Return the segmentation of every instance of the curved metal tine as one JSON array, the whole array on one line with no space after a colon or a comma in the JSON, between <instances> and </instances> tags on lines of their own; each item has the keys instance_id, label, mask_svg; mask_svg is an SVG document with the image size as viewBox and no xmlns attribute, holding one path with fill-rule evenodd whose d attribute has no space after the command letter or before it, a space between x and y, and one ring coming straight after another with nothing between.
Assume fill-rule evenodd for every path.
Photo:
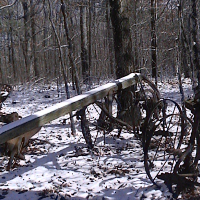
<instances>
[{"instance_id":1,"label":"curved metal tine","mask_svg":"<svg viewBox=\"0 0 200 200\"><path fill-rule=\"evenodd\" d=\"M190 144L186 149L186 150L181 156L176 163L174 168L174 172L172 173L177 173L179 168L180 163L185 159L188 154L192 152L193 147L194 146Z\"/></svg>"}]
</instances>

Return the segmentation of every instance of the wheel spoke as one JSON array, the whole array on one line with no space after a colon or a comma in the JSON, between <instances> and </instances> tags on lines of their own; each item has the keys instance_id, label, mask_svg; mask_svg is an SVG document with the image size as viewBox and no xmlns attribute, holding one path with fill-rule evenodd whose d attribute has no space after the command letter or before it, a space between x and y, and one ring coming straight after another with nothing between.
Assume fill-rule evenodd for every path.
<instances>
[{"instance_id":1,"label":"wheel spoke","mask_svg":"<svg viewBox=\"0 0 200 200\"><path fill-rule=\"evenodd\" d=\"M148 134L145 144L144 149L144 160L145 168L146 172L152 183L158 186L160 182L164 182L160 179L159 181L159 175L163 174L167 175L173 172L177 161L181 155L184 151L186 146L183 141L187 142L183 136L184 132L182 129L185 127L181 124L187 120L183 117L180 106L175 102L171 100L167 99L163 99L155 106L146 120L146 130L143 131L143 134ZM161 110L158 118L154 118L154 112L157 110ZM191 125L188 121L187 123Z\"/></svg>"}]
</instances>

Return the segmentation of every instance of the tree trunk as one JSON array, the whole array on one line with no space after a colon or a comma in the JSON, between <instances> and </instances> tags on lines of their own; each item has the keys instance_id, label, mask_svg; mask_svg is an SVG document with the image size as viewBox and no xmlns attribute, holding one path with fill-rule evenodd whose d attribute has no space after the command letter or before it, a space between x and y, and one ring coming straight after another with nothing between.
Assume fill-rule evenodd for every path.
<instances>
[{"instance_id":1,"label":"tree trunk","mask_svg":"<svg viewBox=\"0 0 200 200\"><path fill-rule=\"evenodd\" d=\"M157 2L156 1L158 0L151 0L151 59L152 73L152 77L155 78L155 83L157 86L157 46L156 29L156 6Z\"/></svg>"},{"instance_id":2,"label":"tree trunk","mask_svg":"<svg viewBox=\"0 0 200 200\"><path fill-rule=\"evenodd\" d=\"M88 83L89 76L89 72L88 57L87 39L87 33L86 16L86 4L85 6L84 3L80 6L80 23L81 39L81 57L82 69L83 83Z\"/></svg>"},{"instance_id":3,"label":"tree trunk","mask_svg":"<svg viewBox=\"0 0 200 200\"><path fill-rule=\"evenodd\" d=\"M47 46L48 44L47 40L48 34L48 16L47 7L45 1L44 2L44 26L43 24L44 28L43 42L44 54L43 52L44 60L44 68L46 72L46 78L47 76L50 80L52 77L51 75L54 73L50 74L50 65L49 67L47 62L48 58L48 54L49 55L48 51L46 51Z\"/></svg>"},{"instance_id":4,"label":"tree trunk","mask_svg":"<svg viewBox=\"0 0 200 200\"><path fill-rule=\"evenodd\" d=\"M132 44L130 26L127 10L125 10L129 7L129 2L125 0L122 1L118 0L110 0L110 5L111 9L110 14L113 27L114 45L115 52L116 70L116 74L117 78L120 78L129 74L130 72L135 70L133 65Z\"/></svg>"},{"instance_id":5,"label":"tree trunk","mask_svg":"<svg viewBox=\"0 0 200 200\"><path fill-rule=\"evenodd\" d=\"M194 69L197 70L198 87L200 90L200 71L199 54L199 45L197 37L197 11L196 0L191 0L192 12L191 16L192 26L191 34L192 36L192 47L193 59L192 59L193 61Z\"/></svg>"},{"instance_id":6,"label":"tree trunk","mask_svg":"<svg viewBox=\"0 0 200 200\"><path fill-rule=\"evenodd\" d=\"M67 97L67 99L70 99L70 94L69 90L67 77L66 70L64 63L64 59L63 52L61 47L61 43L58 35L54 24L51 17L52 17L52 9L50 4L50 0L49 2L50 12L50 17L49 17L53 30L55 34L56 40L58 45L59 53L59 60L61 65L62 71L63 76L65 85L65 90ZM75 135L76 134L76 130L74 124L74 120L71 112L70 115L71 127L72 135Z\"/></svg>"},{"instance_id":7,"label":"tree trunk","mask_svg":"<svg viewBox=\"0 0 200 200\"><path fill-rule=\"evenodd\" d=\"M183 7L183 5L182 0L181 0L179 1L178 2L178 11L179 29L179 42L180 60L180 65L182 66L184 75L185 78L189 78L191 77L190 72L191 74L191 70L189 66L189 56L187 55L190 55L189 46L187 41L185 32L184 27Z\"/></svg>"},{"instance_id":8,"label":"tree trunk","mask_svg":"<svg viewBox=\"0 0 200 200\"><path fill-rule=\"evenodd\" d=\"M36 51L36 45L37 47L36 40L36 33L35 18L35 6L33 2L33 0L30 1L31 15L31 24L32 38L31 36L32 40L32 48L33 64L34 74L35 78L39 78L40 73L38 67L38 59Z\"/></svg>"},{"instance_id":9,"label":"tree trunk","mask_svg":"<svg viewBox=\"0 0 200 200\"><path fill-rule=\"evenodd\" d=\"M137 34L138 36L137 30L138 32L137 19L137 13L136 15L137 9L137 0L134 0L133 11L133 15L134 31L134 65L136 69L136 72L141 72L141 70L139 68L138 49L138 41Z\"/></svg>"},{"instance_id":10,"label":"tree trunk","mask_svg":"<svg viewBox=\"0 0 200 200\"><path fill-rule=\"evenodd\" d=\"M64 26L67 39L69 52L69 58L72 69L73 70L75 74L74 75L76 85L77 93L80 94L82 93L80 85L78 78L78 76L76 66L74 60L73 52L72 47L72 42L70 37L69 34L67 19L67 17L65 11L65 5L63 0L61 0L61 10L63 15L64 21ZM81 113L80 115L82 132L88 147L88 148L92 149L93 147L91 136L90 132L89 125L87 122L85 111L86 108L82 108L80 112Z\"/></svg>"},{"instance_id":11,"label":"tree trunk","mask_svg":"<svg viewBox=\"0 0 200 200\"><path fill-rule=\"evenodd\" d=\"M110 68L109 72L110 77L114 77L112 76L115 75L114 62L114 54L113 49L112 34L111 22L110 13L110 8L108 0L106 3L107 8L106 11L106 20L107 30L107 34L108 50L109 62L110 62L109 64Z\"/></svg>"},{"instance_id":12,"label":"tree trunk","mask_svg":"<svg viewBox=\"0 0 200 200\"><path fill-rule=\"evenodd\" d=\"M78 74L74 60L73 51L72 42L70 37L69 34L67 19L67 17L65 11L65 5L63 0L61 0L61 10L63 15L64 21L65 34L66 34L68 45L69 55L69 59L72 70L74 74L75 83L77 92L77 94L81 94L82 93L81 90L79 81Z\"/></svg>"},{"instance_id":13,"label":"tree trunk","mask_svg":"<svg viewBox=\"0 0 200 200\"><path fill-rule=\"evenodd\" d=\"M28 7L28 5L26 1L23 1L22 4L23 9L24 13L24 40L22 44L22 46L24 57L25 62L26 76L26 80L29 81L30 79L30 52L29 54L30 50L30 32L29 34L30 27L29 29L30 21L30 13Z\"/></svg>"},{"instance_id":14,"label":"tree trunk","mask_svg":"<svg viewBox=\"0 0 200 200\"><path fill-rule=\"evenodd\" d=\"M18 81L16 80L17 76L17 70L15 62L15 56L14 47L13 34L13 30L11 26L10 27L10 47L9 45L11 56L10 54L11 58L10 59L11 63L10 63L12 67L13 71L13 75L12 73L14 81Z\"/></svg>"},{"instance_id":15,"label":"tree trunk","mask_svg":"<svg viewBox=\"0 0 200 200\"><path fill-rule=\"evenodd\" d=\"M88 30L88 61L89 73L90 77L91 75L90 72L91 74L92 59L92 4L93 0L89 0L89 15ZM91 84L91 79L89 76L89 87Z\"/></svg>"},{"instance_id":16,"label":"tree trunk","mask_svg":"<svg viewBox=\"0 0 200 200\"><path fill-rule=\"evenodd\" d=\"M131 1L130 2L125 0L122 1L118 0L109 0L111 9L110 11L111 19L113 27L114 47L115 53L116 71L116 75L118 79L129 74L130 72L135 70L133 64L132 47L131 34L129 20L129 13L128 6L130 5ZM127 89L120 91L118 91L118 117L123 120L127 122L129 121L130 117L132 117L132 114L129 108L131 106L130 93L131 88L127 88ZM124 114L121 113L126 113Z\"/></svg>"}]
</instances>

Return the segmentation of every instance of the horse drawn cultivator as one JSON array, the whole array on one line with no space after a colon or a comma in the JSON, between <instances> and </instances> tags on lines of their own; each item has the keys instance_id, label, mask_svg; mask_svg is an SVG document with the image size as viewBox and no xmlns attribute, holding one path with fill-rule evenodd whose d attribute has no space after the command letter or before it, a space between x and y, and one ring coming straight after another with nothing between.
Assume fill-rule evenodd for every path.
<instances>
[{"instance_id":1,"label":"horse drawn cultivator","mask_svg":"<svg viewBox=\"0 0 200 200\"><path fill-rule=\"evenodd\" d=\"M195 94L194 98L184 101L182 106L173 100L169 99L161 98L157 87L149 80L143 76L137 78L137 84L131 89L132 104L127 110L131 111L131 123L129 120L128 124L119 122L116 116L116 121L114 120L119 126L125 126L130 129L129 125L131 126L134 133L141 141L144 154L144 165L146 173L153 184L160 188L165 183L168 187L170 192L177 194L185 188L190 188L196 185L200 186L198 179L199 175L198 162L200 159L200 138L199 134L200 128L199 124L200 120L200 99L197 97L200 96L200 92ZM107 114L109 121L111 117ZM120 106L118 102L117 102L118 109ZM141 131L137 131L138 125L140 130ZM106 121L104 117L104 122Z\"/></svg>"},{"instance_id":2,"label":"horse drawn cultivator","mask_svg":"<svg viewBox=\"0 0 200 200\"><path fill-rule=\"evenodd\" d=\"M144 165L147 175L154 185L160 187L164 182L172 192L179 190L179 188L184 186L199 185L198 180L199 175L198 164L200 157L200 139L199 132L200 110L199 93L196 94L193 99L185 101L183 108L176 102L170 99L162 99L158 90L154 84L144 76L136 76L136 83L129 88L131 105L125 110L120 110L121 105L118 100L120 94L120 90L108 92L110 93L101 100L98 100L94 102L100 109L99 118L97 119L87 126L93 126L98 130L100 129L107 133L111 132L117 126L120 135L121 128L124 126L133 132L141 141L144 154ZM12 88L2 86L0 98L1 105L6 98L5 92L9 93ZM122 116L125 116L127 111L132 116L127 120ZM117 109L117 113L113 114L113 105L115 105ZM2 113L0 119L0 120L6 118ZM82 130L84 129L85 121L82 125ZM86 144L89 139L85 136ZM87 134L90 132L86 129Z\"/></svg>"}]
</instances>

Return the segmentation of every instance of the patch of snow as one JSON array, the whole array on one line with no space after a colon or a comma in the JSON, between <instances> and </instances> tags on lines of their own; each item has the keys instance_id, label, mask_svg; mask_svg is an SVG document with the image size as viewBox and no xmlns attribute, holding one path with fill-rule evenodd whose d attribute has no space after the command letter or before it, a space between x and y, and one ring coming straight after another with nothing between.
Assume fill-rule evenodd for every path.
<instances>
[{"instance_id":1,"label":"patch of snow","mask_svg":"<svg viewBox=\"0 0 200 200\"><path fill-rule=\"evenodd\" d=\"M25 160L20 160L17 166L9 172L4 169L8 162L8 158L1 159L0 178L0 197L6 200L15 199L25 200L40 199L48 200L53 199L65 199L82 200L86 199L103 200L138 200L143 199L147 200L154 199L171 199L172 195L163 183L161 190L156 188L147 177L144 167L143 158L143 151L140 141L133 135L124 130L119 138L116 138L117 130L113 130L112 133L105 135L106 144L104 144L104 137L102 132L98 133L92 130L93 140L97 135L96 146L98 153L88 151L85 144L85 141L82 135L79 121L75 119L75 125L77 132L75 136L71 135L69 115L66 115L54 120L42 127L41 131L32 138L30 144L25 153ZM67 99L62 89L59 94L55 85L46 86L38 85L37 86L27 87L17 86L3 105L2 112L8 113L15 112L24 117L51 106ZM170 98L180 103L181 98L177 81L171 81L173 82L159 83L158 87L162 97ZM192 95L191 84L187 79L183 83L186 96ZM99 114L96 110L92 115ZM67 123L62 124L63 120Z\"/></svg>"}]
</instances>

